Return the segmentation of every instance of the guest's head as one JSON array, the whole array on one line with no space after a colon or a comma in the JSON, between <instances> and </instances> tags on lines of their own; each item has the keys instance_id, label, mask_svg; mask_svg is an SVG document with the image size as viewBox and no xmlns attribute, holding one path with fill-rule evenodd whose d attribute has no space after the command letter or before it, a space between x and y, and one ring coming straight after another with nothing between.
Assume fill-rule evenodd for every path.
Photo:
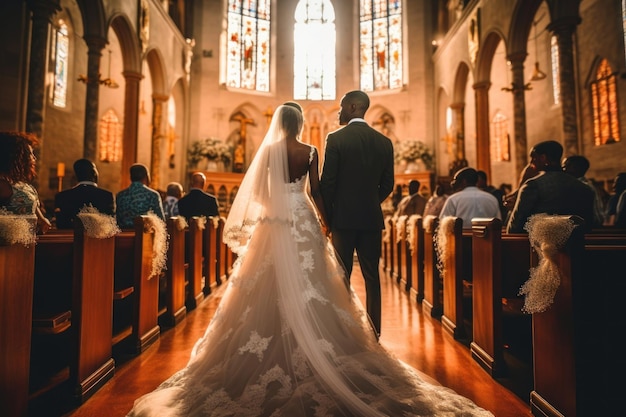
<instances>
[{"instance_id":1,"label":"guest's head","mask_svg":"<svg viewBox=\"0 0 626 417\"><path fill-rule=\"evenodd\" d=\"M166 195L174 197L178 199L182 197L183 192L183 188L181 184L177 182L170 182L167 186Z\"/></svg>"},{"instance_id":2,"label":"guest's head","mask_svg":"<svg viewBox=\"0 0 626 417\"><path fill-rule=\"evenodd\" d=\"M484 190L487 189L488 185L487 174L484 170L478 170L476 171L478 179L477 186L477 187Z\"/></svg>"},{"instance_id":3,"label":"guest's head","mask_svg":"<svg viewBox=\"0 0 626 417\"><path fill-rule=\"evenodd\" d=\"M476 170L470 167L466 167L457 171L454 176L452 182L451 180L451 185L454 191L459 191L469 186L476 186L478 181L478 175Z\"/></svg>"},{"instance_id":4,"label":"guest's head","mask_svg":"<svg viewBox=\"0 0 626 417\"><path fill-rule=\"evenodd\" d=\"M204 189L206 178L205 174L201 172L194 172L191 177L191 188L193 188Z\"/></svg>"},{"instance_id":5,"label":"guest's head","mask_svg":"<svg viewBox=\"0 0 626 417\"><path fill-rule=\"evenodd\" d=\"M619 195L620 194L624 191L626 190L626 172L622 172L617 174L615 178L613 183L612 188L615 193Z\"/></svg>"},{"instance_id":6,"label":"guest's head","mask_svg":"<svg viewBox=\"0 0 626 417\"><path fill-rule=\"evenodd\" d=\"M36 158L32 150L38 145L38 140L36 136L30 133L10 131L0 132L0 176L5 178L8 182L13 183L21 181L28 182L32 181L36 175Z\"/></svg>"},{"instance_id":7,"label":"guest's head","mask_svg":"<svg viewBox=\"0 0 626 417\"><path fill-rule=\"evenodd\" d=\"M530 164L540 171L550 171L561 170L561 166L560 163L563 152L563 147L559 142L552 140L541 142L532 147L530 154Z\"/></svg>"},{"instance_id":8,"label":"guest's head","mask_svg":"<svg viewBox=\"0 0 626 417\"><path fill-rule=\"evenodd\" d=\"M408 187L408 191L410 195L413 195L419 192L421 183L417 180L411 180L409 183Z\"/></svg>"},{"instance_id":9,"label":"guest's head","mask_svg":"<svg viewBox=\"0 0 626 417\"><path fill-rule=\"evenodd\" d=\"M145 184L145 185L149 185L150 179L149 173L147 168L144 164L136 163L130 167L130 178L132 182L141 182Z\"/></svg>"},{"instance_id":10,"label":"guest's head","mask_svg":"<svg viewBox=\"0 0 626 417\"><path fill-rule=\"evenodd\" d=\"M562 168L564 172L569 174L577 178L584 177L590 166L589 160L585 157L581 155L574 155L564 158L562 164Z\"/></svg>"},{"instance_id":11,"label":"guest's head","mask_svg":"<svg viewBox=\"0 0 626 417\"><path fill-rule=\"evenodd\" d=\"M351 120L355 118L363 118L370 105L370 101L369 96L364 92L359 90L355 90L345 94L341 101L341 108L339 114L339 125L346 125Z\"/></svg>"},{"instance_id":12,"label":"guest's head","mask_svg":"<svg viewBox=\"0 0 626 417\"><path fill-rule=\"evenodd\" d=\"M73 165L73 168L77 181L88 181L97 182L99 174L95 164L91 161L87 159L83 158L75 161Z\"/></svg>"}]
</instances>

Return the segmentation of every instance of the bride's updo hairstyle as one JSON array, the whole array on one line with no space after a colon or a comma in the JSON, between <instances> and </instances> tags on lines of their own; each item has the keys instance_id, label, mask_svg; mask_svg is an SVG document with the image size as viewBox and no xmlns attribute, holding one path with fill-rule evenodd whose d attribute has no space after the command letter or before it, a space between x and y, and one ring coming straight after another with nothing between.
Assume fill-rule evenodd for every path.
<instances>
[{"instance_id":1,"label":"bride's updo hairstyle","mask_svg":"<svg viewBox=\"0 0 626 417\"><path fill-rule=\"evenodd\" d=\"M282 116L281 124L287 136L292 135L297 136L299 135L303 125L303 116L301 110L298 110L295 106L289 105L284 105L280 114L281 118Z\"/></svg>"}]
</instances>

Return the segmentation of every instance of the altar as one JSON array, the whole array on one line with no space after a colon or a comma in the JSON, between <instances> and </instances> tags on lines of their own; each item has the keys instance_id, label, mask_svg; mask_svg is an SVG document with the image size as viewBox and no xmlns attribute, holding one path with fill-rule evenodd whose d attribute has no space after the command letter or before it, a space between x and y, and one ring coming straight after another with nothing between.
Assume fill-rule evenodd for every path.
<instances>
[{"instance_id":1,"label":"altar","mask_svg":"<svg viewBox=\"0 0 626 417\"><path fill-rule=\"evenodd\" d=\"M190 181L191 175L195 172L201 172L205 174L206 178L205 191L216 196L219 206L221 216L226 216L230 208L244 176L244 173L223 172L215 171L194 171L189 172L188 181Z\"/></svg>"}]
</instances>

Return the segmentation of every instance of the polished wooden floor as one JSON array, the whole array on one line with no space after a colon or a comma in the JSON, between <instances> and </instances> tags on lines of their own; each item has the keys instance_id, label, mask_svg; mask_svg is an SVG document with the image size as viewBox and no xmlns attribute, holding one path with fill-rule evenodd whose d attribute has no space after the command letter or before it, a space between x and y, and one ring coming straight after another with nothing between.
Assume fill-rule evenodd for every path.
<instances>
[{"instance_id":1,"label":"polished wooden floor","mask_svg":"<svg viewBox=\"0 0 626 417\"><path fill-rule=\"evenodd\" d=\"M393 279L384 274L381 278L383 303L382 308L383 313L381 343L399 358L420 371L434 383L444 385L469 398L498 417L516 417L531 416L528 400L529 390L527 385L521 389L506 379L496 380L491 377L472 359L467 345L454 339L444 331L439 321L423 314L419 305ZM116 357L116 375L88 400L78 408L69 409L61 397L51 398L31 409L30 416L113 417L124 416L131 408L135 398L154 389L161 382L186 364L195 341L202 335L219 302L219 296L210 295L197 309L189 313L185 319L174 328L163 330L159 340L142 354L134 357ZM359 268L355 267L352 284L359 297L364 300L364 290Z\"/></svg>"}]
</instances>

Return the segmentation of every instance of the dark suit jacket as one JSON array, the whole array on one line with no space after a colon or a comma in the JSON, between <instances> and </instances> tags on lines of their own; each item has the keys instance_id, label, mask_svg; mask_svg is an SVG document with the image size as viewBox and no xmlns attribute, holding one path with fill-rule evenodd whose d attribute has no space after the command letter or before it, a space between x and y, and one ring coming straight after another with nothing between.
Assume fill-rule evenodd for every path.
<instances>
[{"instance_id":1,"label":"dark suit jacket","mask_svg":"<svg viewBox=\"0 0 626 417\"><path fill-rule=\"evenodd\" d=\"M114 215L114 196L110 191L88 184L79 184L74 187L56 194L55 199L55 207L56 227L59 229L68 229L73 228L73 221L80 210L85 205L90 204L100 212L109 215Z\"/></svg>"},{"instance_id":2,"label":"dark suit jacket","mask_svg":"<svg viewBox=\"0 0 626 417\"><path fill-rule=\"evenodd\" d=\"M393 146L391 140L365 123L360 121L351 123L327 136L324 164L320 185L331 229L380 230L384 229L384 222L381 203L392 192L394 184L394 165Z\"/></svg>"},{"instance_id":3,"label":"dark suit jacket","mask_svg":"<svg viewBox=\"0 0 626 417\"><path fill-rule=\"evenodd\" d=\"M586 230L590 230L593 224L594 202L594 194L592 189L574 177L561 171L543 172L527 181L520 187L517 199L507 226L507 233L525 233L524 227L529 217L535 214L542 213L553 215L576 215L584 218Z\"/></svg>"},{"instance_id":4,"label":"dark suit jacket","mask_svg":"<svg viewBox=\"0 0 626 417\"><path fill-rule=\"evenodd\" d=\"M207 217L212 216L219 216L219 211L216 197L197 188L192 188L189 192L178 201L179 214L183 216L188 220L194 216L203 216Z\"/></svg>"}]
</instances>

